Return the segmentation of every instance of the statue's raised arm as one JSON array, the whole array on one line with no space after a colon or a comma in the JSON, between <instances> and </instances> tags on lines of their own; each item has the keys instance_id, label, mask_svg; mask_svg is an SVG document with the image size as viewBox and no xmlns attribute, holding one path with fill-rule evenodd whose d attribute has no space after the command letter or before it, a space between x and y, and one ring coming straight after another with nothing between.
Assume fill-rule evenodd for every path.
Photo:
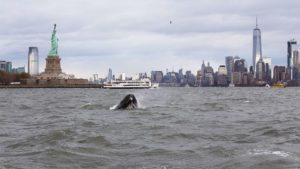
<instances>
[{"instance_id":1,"label":"statue's raised arm","mask_svg":"<svg viewBox=\"0 0 300 169\"><path fill-rule=\"evenodd\" d=\"M51 39L51 49L48 55L49 56L58 56L58 51L57 53L58 45L58 40L56 36L56 24L54 24L54 27Z\"/></svg>"}]
</instances>

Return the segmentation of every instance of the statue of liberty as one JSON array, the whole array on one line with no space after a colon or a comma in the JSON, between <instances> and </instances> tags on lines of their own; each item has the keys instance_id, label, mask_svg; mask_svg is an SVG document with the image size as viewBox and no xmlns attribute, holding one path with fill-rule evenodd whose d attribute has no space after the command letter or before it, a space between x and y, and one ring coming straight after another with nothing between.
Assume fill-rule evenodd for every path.
<instances>
[{"instance_id":1,"label":"statue of liberty","mask_svg":"<svg viewBox=\"0 0 300 169\"><path fill-rule=\"evenodd\" d=\"M54 24L54 28L51 39L51 49L48 55L49 56L58 56L57 50L58 48L58 38L56 36L56 24Z\"/></svg>"}]
</instances>

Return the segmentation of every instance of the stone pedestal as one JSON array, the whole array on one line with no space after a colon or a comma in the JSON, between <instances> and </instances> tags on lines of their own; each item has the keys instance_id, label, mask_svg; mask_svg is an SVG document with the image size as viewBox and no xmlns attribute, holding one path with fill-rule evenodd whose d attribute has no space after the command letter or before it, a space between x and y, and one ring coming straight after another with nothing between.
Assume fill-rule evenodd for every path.
<instances>
[{"instance_id":1,"label":"stone pedestal","mask_svg":"<svg viewBox=\"0 0 300 169\"><path fill-rule=\"evenodd\" d=\"M48 56L46 59L46 66L45 71L41 73L41 74L37 76L37 79L58 79L59 77L59 75L63 74L62 71L60 63L61 60L59 56Z\"/></svg>"},{"instance_id":2,"label":"stone pedestal","mask_svg":"<svg viewBox=\"0 0 300 169\"><path fill-rule=\"evenodd\" d=\"M58 74L62 73L62 71L60 63L61 60L59 56L48 56L46 59L46 64L45 73L48 74L53 74L60 75Z\"/></svg>"}]
</instances>

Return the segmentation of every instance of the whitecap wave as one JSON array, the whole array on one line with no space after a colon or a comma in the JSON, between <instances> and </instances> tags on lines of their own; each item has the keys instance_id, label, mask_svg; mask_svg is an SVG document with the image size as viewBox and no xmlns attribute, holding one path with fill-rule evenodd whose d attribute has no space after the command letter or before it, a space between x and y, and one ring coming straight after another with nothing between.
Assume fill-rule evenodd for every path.
<instances>
[{"instance_id":1,"label":"whitecap wave","mask_svg":"<svg viewBox=\"0 0 300 169\"><path fill-rule=\"evenodd\" d=\"M89 102L90 103L83 104L85 105L80 106L80 108L84 108L88 106L91 106L93 104Z\"/></svg>"},{"instance_id":2,"label":"whitecap wave","mask_svg":"<svg viewBox=\"0 0 300 169\"><path fill-rule=\"evenodd\" d=\"M290 155L290 153L281 151L277 151L263 150L255 149L249 152L250 155L273 155L281 157L289 157Z\"/></svg>"}]
</instances>

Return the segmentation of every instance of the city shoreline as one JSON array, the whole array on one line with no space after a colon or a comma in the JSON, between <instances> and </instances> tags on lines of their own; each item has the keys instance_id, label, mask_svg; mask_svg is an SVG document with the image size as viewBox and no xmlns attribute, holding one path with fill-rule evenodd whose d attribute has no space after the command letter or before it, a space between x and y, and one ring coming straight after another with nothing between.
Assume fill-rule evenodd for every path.
<instances>
[{"instance_id":1,"label":"city shoreline","mask_svg":"<svg viewBox=\"0 0 300 169\"><path fill-rule=\"evenodd\" d=\"M0 89L13 88L103 88L103 85L99 84L84 84L76 85L72 84L74 85L0 85Z\"/></svg>"},{"instance_id":2,"label":"city shoreline","mask_svg":"<svg viewBox=\"0 0 300 169\"><path fill-rule=\"evenodd\" d=\"M84 85L0 85L0 89L23 89L25 88L30 89L47 88L94 88L105 89L103 84L88 84ZM189 88L231 88L233 87L225 86L192 86ZM268 87L259 85L253 86L245 86L239 85L232 88L252 88L257 87L261 88L263 87L267 88ZM160 86L163 88L185 88L187 87L181 86ZM287 86L290 87L300 87L298 86Z\"/></svg>"}]
</instances>

